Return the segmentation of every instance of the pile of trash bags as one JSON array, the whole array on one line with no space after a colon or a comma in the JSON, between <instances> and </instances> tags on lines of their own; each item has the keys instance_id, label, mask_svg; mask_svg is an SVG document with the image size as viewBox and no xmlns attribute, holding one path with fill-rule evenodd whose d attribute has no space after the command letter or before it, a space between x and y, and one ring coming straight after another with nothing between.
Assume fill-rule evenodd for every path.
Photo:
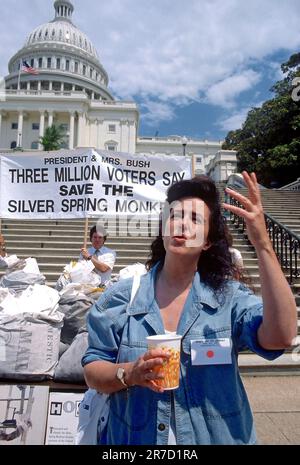
<instances>
[{"instance_id":1,"label":"pile of trash bags","mask_svg":"<svg viewBox=\"0 0 300 465\"><path fill-rule=\"evenodd\" d=\"M46 280L39 270L36 260L31 258L19 261L17 257L8 264L5 275L0 279L0 379L11 379L23 381L40 381L52 379L56 381L70 383L83 383L84 379L81 359L88 347L88 336L86 326L86 315L105 289L96 287L99 279L87 261L73 262L66 266L54 289L45 284ZM143 275L146 271L144 265L136 264L125 268L118 276L114 277L110 285L119 280L131 277L137 273Z\"/></svg>"}]
</instances>

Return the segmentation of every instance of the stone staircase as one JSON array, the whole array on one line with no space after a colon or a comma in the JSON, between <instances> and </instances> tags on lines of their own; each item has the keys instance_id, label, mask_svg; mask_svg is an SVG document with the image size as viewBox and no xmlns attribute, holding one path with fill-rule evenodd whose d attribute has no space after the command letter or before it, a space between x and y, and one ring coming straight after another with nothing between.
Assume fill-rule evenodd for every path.
<instances>
[{"instance_id":1,"label":"stone staircase","mask_svg":"<svg viewBox=\"0 0 300 465\"><path fill-rule=\"evenodd\" d=\"M37 221L21 220L2 220L2 233L5 237L7 252L10 254L15 254L20 258L32 257L37 259L40 270L46 277L47 285L54 286L58 278L63 271L65 265L72 260L77 260L84 241L84 220ZM130 227L130 231L124 222L120 221L117 226L117 229L108 227L108 239L105 245L115 250L117 254L117 260L114 269L114 275L118 273L121 269L131 264L138 262L144 263L146 261L150 245L157 232L156 224L152 224L150 233L152 237L149 236L148 222L142 222L138 225L138 229L135 233L134 227ZM89 228L95 224L95 220L89 219Z\"/></svg>"},{"instance_id":2,"label":"stone staircase","mask_svg":"<svg viewBox=\"0 0 300 465\"><path fill-rule=\"evenodd\" d=\"M300 237L300 192L286 191L279 191L266 189L262 189L261 192L263 206L265 212ZM273 374L300 374L300 349L293 350L289 350L281 357L275 361L269 362L253 354L247 353L240 355L239 363L242 371L248 374ZM234 239L233 246L240 250L242 254L246 270L252 282L252 287L258 295L261 288L259 281L258 264L256 254L254 249L248 241L244 234L235 226L229 222L229 226ZM300 278L293 281L291 288L294 294L298 312L298 343L300 343ZM247 195L247 189L234 189L245 195ZM287 279L289 273L285 272Z\"/></svg>"}]
</instances>

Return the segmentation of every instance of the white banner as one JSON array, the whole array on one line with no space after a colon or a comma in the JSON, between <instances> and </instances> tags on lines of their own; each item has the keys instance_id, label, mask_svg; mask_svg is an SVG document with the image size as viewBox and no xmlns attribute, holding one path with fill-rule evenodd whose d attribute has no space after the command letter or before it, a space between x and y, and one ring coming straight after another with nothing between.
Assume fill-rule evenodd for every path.
<instances>
[{"instance_id":1,"label":"white banner","mask_svg":"<svg viewBox=\"0 0 300 465\"><path fill-rule=\"evenodd\" d=\"M166 191L173 183L185 179L191 179L191 158L157 155L136 155L124 153L115 153L90 149L78 149L65 151L36 153L3 154L0 158L1 162L0 167L0 218L27 219L55 219L116 216L114 215L131 215L158 216L166 197Z\"/></svg>"}]
</instances>

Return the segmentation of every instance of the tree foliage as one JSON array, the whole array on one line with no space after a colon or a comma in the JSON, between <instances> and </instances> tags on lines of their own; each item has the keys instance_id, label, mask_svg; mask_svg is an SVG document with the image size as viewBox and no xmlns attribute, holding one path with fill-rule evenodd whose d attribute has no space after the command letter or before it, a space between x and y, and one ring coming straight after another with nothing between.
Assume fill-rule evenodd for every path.
<instances>
[{"instance_id":1,"label":"tree foliage","mask_svg":"<svg viewBox=\"0 0 300 465\"><path fill-rule=\"evenodd\" d=\"M43 147L44 151L52 151L59 150L62 146L62 145L65 141L65 134L63 128L60 126L58 126L53 125L45 129L44 137L40 137L40 142Z\"/></svg>"},{"instance_id":2,"label":"tree foliage","mask_svg":"<svg viewBox=\"0 0 300 465\"><path fill-rule=\"evenodd\" d=\"M297 179L300 175L300 101L296 101L291 97L294 89L293 80L300 75L300 53L291 56L287 62L282 64L281 69L285 75L284 79L276 83L271 90L275 94L273 99L266 101L261 108L254 108L250 110L241 129L228 132L222 149L237 150L238 164L239 171L244 169L257 172L259 181L266 186L276 185L276 187L284 185Z\"/></svg>"}]
</instances>

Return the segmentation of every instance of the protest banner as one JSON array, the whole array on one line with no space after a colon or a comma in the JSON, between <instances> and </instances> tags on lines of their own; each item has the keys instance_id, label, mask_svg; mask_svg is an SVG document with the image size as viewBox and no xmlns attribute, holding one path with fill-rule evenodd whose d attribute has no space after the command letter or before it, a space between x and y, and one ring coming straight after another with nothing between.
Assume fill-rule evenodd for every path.
<instances>
[{"instance_id":1,"label":"protest banner","mask_svg":"<svg viewBox=\"0 0 300 465\"><path fill-rule=\"evenodd\" d=\"M85 148L81 149L54 152L5 154L0 157L0 218L13 219L64 219L115 216L158 216L165 200L167 189L174 183L181 180L191 178L192 164L189 157L173 157L162 155L138 155L123 153L102 151Z\"/></svg>"}]
</instances>

